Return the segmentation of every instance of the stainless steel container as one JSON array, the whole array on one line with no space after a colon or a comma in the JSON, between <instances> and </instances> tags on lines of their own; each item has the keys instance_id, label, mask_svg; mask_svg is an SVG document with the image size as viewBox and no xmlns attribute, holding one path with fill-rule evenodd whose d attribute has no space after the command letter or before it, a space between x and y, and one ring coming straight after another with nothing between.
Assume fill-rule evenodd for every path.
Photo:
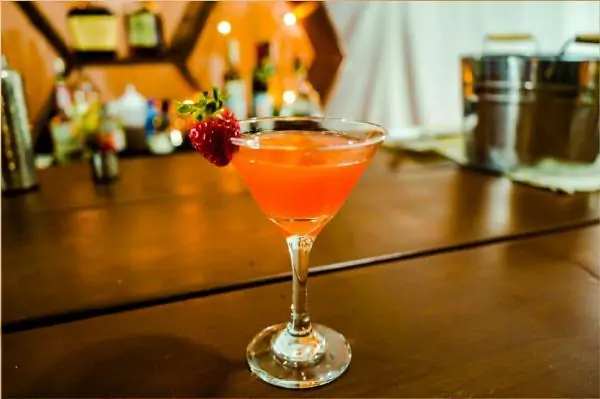
<instances>
[{"instance_id":1,"label":"stainless steel container","mask_svg":"<svg viewBox=\"0 0 600 399\"><path fill-rule=\"evenodd\" d=\"M21 76L15 71L9 69L6 57L2 54L1 91L2 112L1 119L1 144L2 192L16 192L27 191L37 187L37 181L34 156L27 109Z\"/></svg>"},{"instance_id":2,"label":"stainless steel container","mask_svg":"<svg viewBox=\"0 0 600 399\"><path fill-rule=\"evenodd\" d=\"M568 42L557 55L500 54L486 53L480 55L462 57L463 112L463 132L465 136L467 160L471 166L497 172L506 172L521 166L533 166L546 159L572 164L593 164L600 161L599 100L600 54L591 58L567 54L568 46L574 42L599 44L600 35L581 35ZM497 41L535 40L529 35L491 35L486 38L486 44Z\"/></svg>"}]
</instances>

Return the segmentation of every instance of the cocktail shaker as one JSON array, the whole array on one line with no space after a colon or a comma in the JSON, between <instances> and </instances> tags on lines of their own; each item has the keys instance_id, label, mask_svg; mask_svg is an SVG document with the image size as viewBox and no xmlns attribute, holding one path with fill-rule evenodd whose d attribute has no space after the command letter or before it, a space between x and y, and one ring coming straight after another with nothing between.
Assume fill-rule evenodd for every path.
<instances>
[{"instance_id":1,"label":"cocktail shaker","mask_svg":"<svg viewBox=\"0 0 600 399\"><path fill-rule=\"evenodd\" d=\"M28 191L37 187L37 180L32 141L21 75L13 70L9 69L6 57L2 54L1 91L2 114L1 119L1 159L2 189L3 193Z\"/></svg>"}]
</instances>

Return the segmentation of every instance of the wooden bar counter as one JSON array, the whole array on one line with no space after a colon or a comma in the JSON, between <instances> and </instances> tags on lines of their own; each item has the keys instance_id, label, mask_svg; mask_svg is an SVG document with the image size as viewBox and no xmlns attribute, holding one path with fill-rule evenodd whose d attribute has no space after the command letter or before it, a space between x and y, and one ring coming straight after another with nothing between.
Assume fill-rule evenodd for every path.
<instances>
[{"instance_id":1,"label":"wooden bar counter","mask_svg":"<svg viewBox=\"0 0 600 399\"><path fill-rule=\"evenodd\" d=\"M138 307L197 296L210 291L221 292L261 282L276 282L289 277L289 261L283 239L258 208L233 168L213 168L195 153L162 158L121 161L122 177L117 184L107 187L93 187L87 164L41 171L42 190L27 196L2 199L3 330L10 332L77 318L91 312L109 313L128 306ZM382 151L376 158L340 212L317 240L312 260L315 267L351 267L560 231L596 223L600 215L598 194L561 195L512 183L504 179L462 169L446 162L421 163L417 160L399 160Z\"/></svg>"},{"instance_id":2,"label":"wooden bar counter","mask_svg":"<svg viewBox=\"0 0 600 399\"><path fill-rule=\"evenodd\" d=\"M244 350L253 335L266 326L286 319L290 301L290 283L281 283L86 320L3 336L3 392L10 397L429 397L505 397L518 398L547 397L599 397L600 370L598 325L600 310L599 279L589 270L597 270L600 252L594 241L600 237L600 225L570 232L514 241L315 276L309 280L312 318L339 330L350 340L353 350L352 364L344 377L320 389L291 391L273 388L251 376L245 363Z\"/></svg>"}]
</instances>

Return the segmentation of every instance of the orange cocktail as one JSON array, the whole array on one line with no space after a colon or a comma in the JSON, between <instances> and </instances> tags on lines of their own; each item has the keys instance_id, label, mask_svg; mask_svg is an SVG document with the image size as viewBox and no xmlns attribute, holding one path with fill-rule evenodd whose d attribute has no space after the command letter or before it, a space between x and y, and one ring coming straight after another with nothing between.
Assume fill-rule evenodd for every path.
<instances>
[{"instance_id":1,"label":"orange cocktail","mask_svg":"<svg viewBox=\"0 0 600 399\"><path fill-rule=\"evenodd\" d=\"M314 241L318 234L339 210L367 167L375 152L385 137L385 130L376 125L330 118L289 117L239 121L241 137L232 137L231 161L261 209L283 231L291 258L293 283L291 317L289 322L268 327L255 336L247 348L246 356L249 367L259 378L273 385L288 388L305 388L319 386L334 380L344 373L351 361L351 349L343 335L323 325L312 323L308 313L307 297L308 259Z\"/></svg>"},{"instance_id":2,"label":"orange cocktail","mask_svg":"<svg viewBox=\"0 0 600 399\"><path fill-rule=\"evenodd\" d=\"M359 146L357 140L340 133L300 131L280 131L260 134L257 138L260 142L260 148L240 147L232 162L246 184L259 206L268 217L280 227L286 236L299 235L315 236L338 211L368 165L376 146Z\"/></svg>"},{"instance_id":3,"label":"orange cocktail","mask_svg":"<svg viewBox=\"0 0 600 399\"><path fill-rule=\"evenodd\" d=\"M238 121L232 111L225 106L218 89L214 87L212 97L205 91L197 102L189 101L179 103L178 112L183 115L193 115L194 123L189 132L189 137L194 149L215 166L222 167L232 163L241 176L260 208L282 231L288 247L292 268L292 304L289 322L268 327L256 335L247 347L246 358L251 371L265 382L284 388L309 388L329 383L343 374L351 361L351 347L343 335L323 325L312 323L308 314L307 285L310 252L315 239L326 224L338 211L357 182L386 135L385 130L377 125L340 119L311 117L285 117L263 118Z\"/></svg>"}]
</instances>

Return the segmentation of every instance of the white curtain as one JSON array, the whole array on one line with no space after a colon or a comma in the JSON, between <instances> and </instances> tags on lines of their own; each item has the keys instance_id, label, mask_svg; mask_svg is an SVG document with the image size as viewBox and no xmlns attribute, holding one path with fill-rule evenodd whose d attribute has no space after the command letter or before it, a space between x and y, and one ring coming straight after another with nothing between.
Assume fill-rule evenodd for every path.
<instances>
[{"instance_id":1,"label":"white curtain","mask_svg":"<svg viewBox=\"0 0 600 399\"><path fill-rule=\"evenodd\" d=\"M346 58L340 69L340 75L327 108L327 115L356 118L381 124L389 129L392 135L408 135L411 126L432 126L446 130L459 129L462 111L460 70L459 59L462 54L481 53L484 35L491 33L530 33L536 38L541 52L556 53L562 44L577 33L600 33L600 1L566 1L494 2L473 1L464 2L326 2L328 11L338 30ZM600 56L600 47L593 45L577 45L574 51Z\"/></svg>"}]
</instances>

